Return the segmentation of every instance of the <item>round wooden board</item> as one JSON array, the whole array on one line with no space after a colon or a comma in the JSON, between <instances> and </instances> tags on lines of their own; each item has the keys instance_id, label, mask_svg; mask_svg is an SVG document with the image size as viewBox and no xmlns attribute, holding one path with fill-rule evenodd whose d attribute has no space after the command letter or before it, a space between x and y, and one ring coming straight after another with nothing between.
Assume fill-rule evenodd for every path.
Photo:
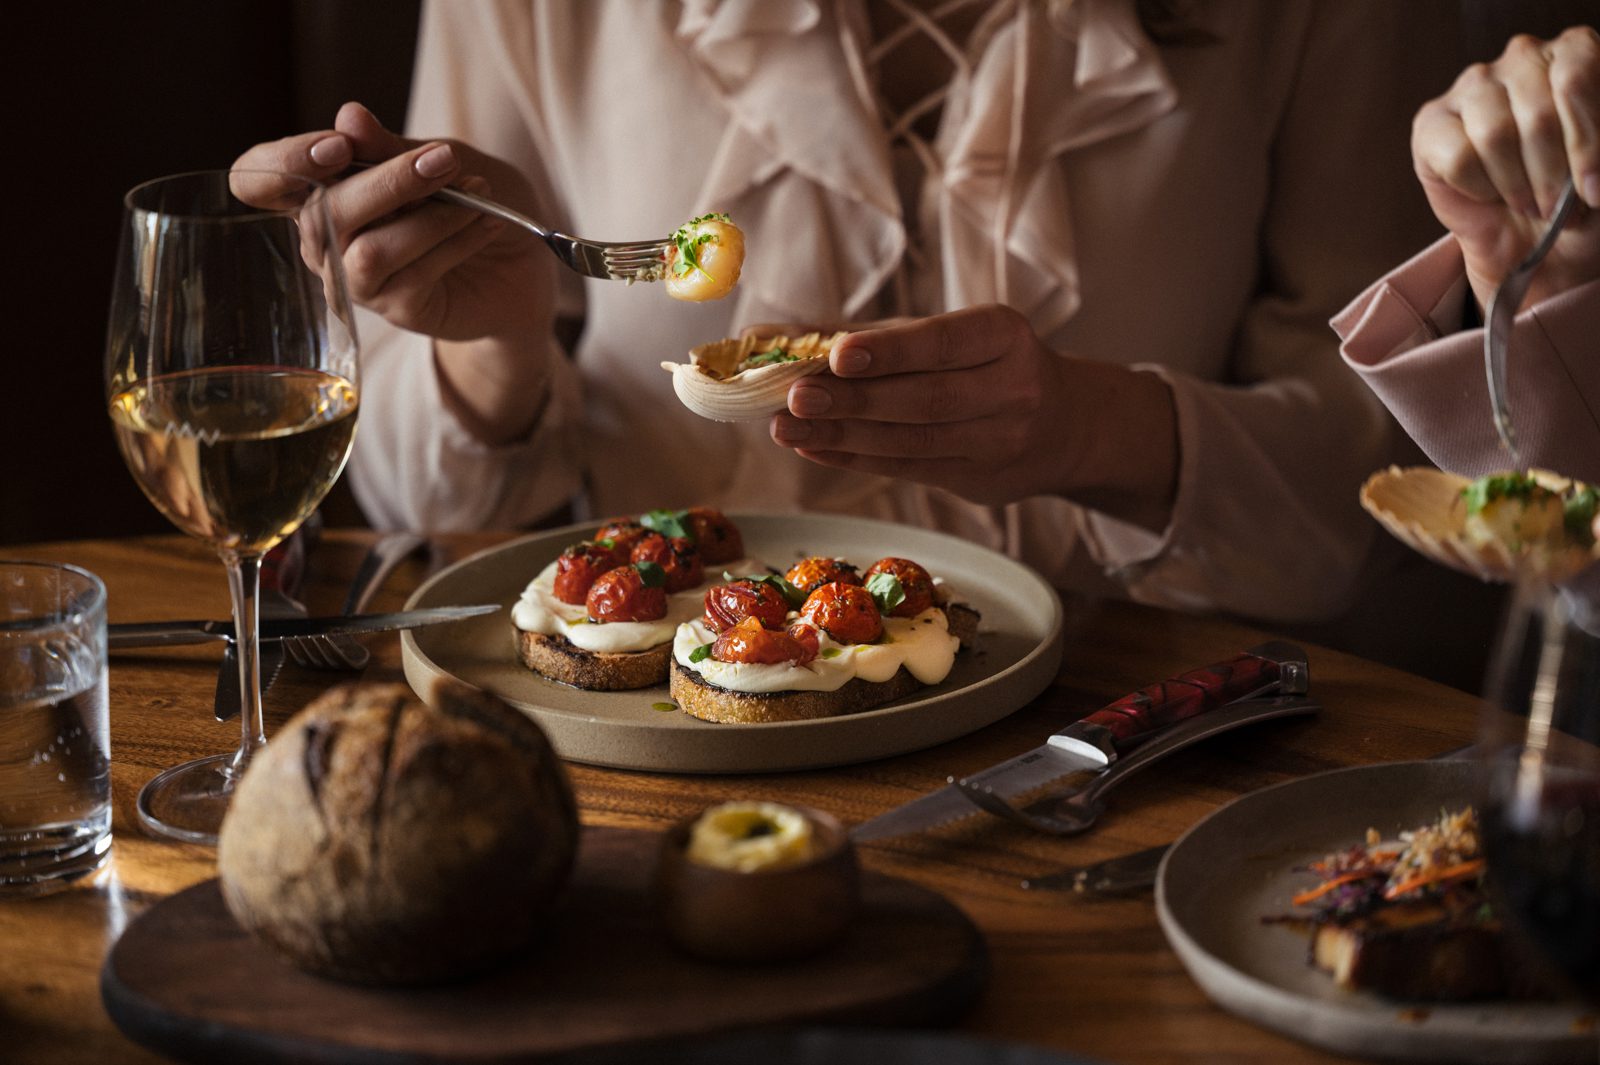
<instances>
[{"instance_id":1,"label":"round wooden board","mask_svg":"<svg viewBox=\"0 0 1600 1065\"><path fill-rule=\"evenodd\" d=\"M976 926L943 896L898 878L862 871L862 910L845 940L814 958L773 966L731 966L697 961L672 947L657 921L650 885L660 838L653 832L587 827L572 884L544 939L523 959L468 982L418 989L382 989L338 983L301 972L282 961L235 924L214 879L164 899L131 924L108 955L101 977L102 999L111 1018L131 1039L185 1061L348 1063L473 1061L522 1062L586 1050L655 1043L763 1026L815 1023L935 1025L948 1023L975 1000L986 979L986 949Z\"/></svg>"}]
</instances>

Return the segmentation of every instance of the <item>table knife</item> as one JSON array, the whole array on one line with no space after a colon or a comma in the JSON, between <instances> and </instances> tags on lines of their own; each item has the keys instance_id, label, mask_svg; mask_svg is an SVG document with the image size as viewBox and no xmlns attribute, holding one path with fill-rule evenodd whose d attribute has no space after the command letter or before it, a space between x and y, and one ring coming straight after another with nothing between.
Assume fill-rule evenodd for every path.
<instances>
[{"instance_id":1,"label":"table knife","mask_svg":"<svg viewBox=\"0 0 1600 1065\"><path fill-rule=\"evenodd\" d=\"M500 604L479 604L371 614L319 616L306 618L265 619L260 622L261 640L268 642L294 637L341 634L355 634L415 628L480 616L504 609ZM108 626L108 642L111 649L189 645L235 639L233 622L225 620L179 620L115 624Z\"/></svg>"},{"instance_id":2,"label":"table knife","mask_svg":"<svg viewBox=\"0 0 1600 1065\"><path fill-rule=\"evenodd\" d=\"M952 776L946 786L856 826L851 832L853 840L864 842L925 831L980 813L982 809L962 791L961 784L975 785L1004 798L1025 794L1081 771L1103 770L1141 742L1174 725L1226 705L1270 693L1303 694L1309 687L1309 670L1304 650L1284 641L1270 641L1226 660L1135 691L1050 736L1045 744L958 781Z\"/></svg>"}]
</instances>

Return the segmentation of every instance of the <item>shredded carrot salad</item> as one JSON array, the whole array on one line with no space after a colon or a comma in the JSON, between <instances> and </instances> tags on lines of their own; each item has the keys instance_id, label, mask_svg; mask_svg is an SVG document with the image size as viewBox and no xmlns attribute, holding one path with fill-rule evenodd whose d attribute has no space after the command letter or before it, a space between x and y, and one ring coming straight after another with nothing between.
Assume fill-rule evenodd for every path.
<instances>
[{"instance_id":1,"label":"shredded carrot salad","mask_svg":"<svg viewBox=\"0 0 1600 1065\"><path fill-rule=\"evenodd\" d=\"M1319 917L1342 916L1362 912L1385 902L1431 898L1462 904L1477 894L1484 869L1476 812L1470 806L1454 812L1442 811L1437 821L1400 834L1399 840L1383 840L1375 830L1369 828L1365 842L1328 855L1305 868L1322 879L1320 883L1296 894L1291 901L1297 906L1318 904Z\"/></svg>"}]
</instances>

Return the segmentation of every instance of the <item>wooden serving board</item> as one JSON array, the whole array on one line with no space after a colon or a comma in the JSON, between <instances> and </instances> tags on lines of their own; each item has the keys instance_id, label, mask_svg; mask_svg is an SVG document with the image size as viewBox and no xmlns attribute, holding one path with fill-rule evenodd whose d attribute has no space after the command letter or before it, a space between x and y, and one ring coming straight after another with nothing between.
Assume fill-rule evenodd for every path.
<instances>
[{"instance_id":1,"label":"wooden serving board","mask_svg":"<svg viewBox=\"0 0 1600 1065\"><path fill-rule=\"evenodd\" d=\"M980 933L963 913L940 895L898 878L862 871L862 909L843 942L810 959L774 965L728 965L697 961L671 945L659 923L650 886L660 836L654 832L585 828L574 879L545 936L524 958L468 982L416 989L381 989L334 982L296 970L235 925L214 879L164 899L132 923L109 953L101 975L102 999L111 1018L129 1037L162 1053L187 1061L362 1063L458 1061L530 1062L556 1054L698 1037L736 1029L801 1023L944 1024L973 1002L986 980L986 951Z\"/></svg>"}]
</instances>

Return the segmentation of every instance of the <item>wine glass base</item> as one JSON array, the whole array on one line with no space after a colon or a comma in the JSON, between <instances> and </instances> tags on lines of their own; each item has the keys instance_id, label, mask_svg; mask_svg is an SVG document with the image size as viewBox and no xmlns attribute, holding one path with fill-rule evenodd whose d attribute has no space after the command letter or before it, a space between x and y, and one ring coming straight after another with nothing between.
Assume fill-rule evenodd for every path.
<instances>
[{"instance_id":1,"label":"wine glass base","mask_svg":"<svg viewBox=\"0 0 1600 1065\"><path fill-rule=\"evenodd\" d=\"M167 769L150 780L140 791L137 802L137 813L141 825L151 833L205 846L216 846L222 822L233 795L234 779L231 769L234 754L228 753L205 757Z\"/></svg>"}]
</instances>

